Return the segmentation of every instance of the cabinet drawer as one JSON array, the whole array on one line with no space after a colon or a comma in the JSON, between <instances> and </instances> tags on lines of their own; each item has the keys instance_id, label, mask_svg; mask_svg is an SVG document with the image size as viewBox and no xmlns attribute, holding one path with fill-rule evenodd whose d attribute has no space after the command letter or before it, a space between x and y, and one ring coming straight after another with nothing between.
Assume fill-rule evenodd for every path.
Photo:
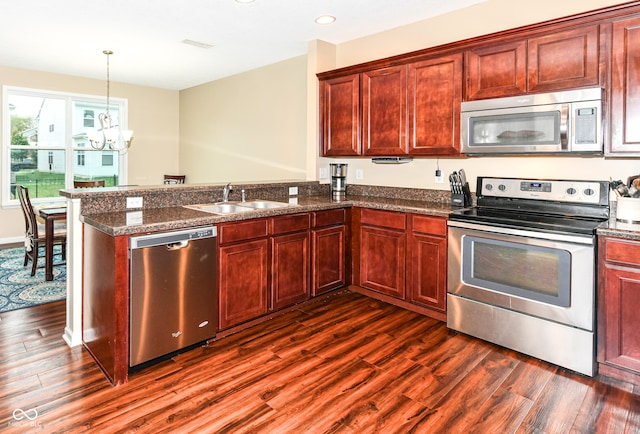
<instances>
[{"instance_id":1,"label":"cabinet drawer","mask_svg":"<svg viewBox=\"0 0 640 434\"><path fill-rule=\"evenodd\" d=\"M406 228L406 216L404 213L367 209L361 209L361 225L370 225L383 227L392 229L405 230Z\"/></svg>"},{"instance_id":2,"label":"cabinet drawer","mask_svg":"<svg viewBox=\"0 0 640 434\"><path fill-rule=\"evenodd\" d=\"M224 244L253 239L262 237L266 237L268 233L267 229L267 220L262 219L239 222L221 224L219 227L219 244Z\"/></svg>"},{"instance_id":3,"label":"cabinet drawer","mask_svg":"<svg viewBox=\"0 0 640 434\"><path fill-rule=\"evenodd\" d=\"M614 239L606 239L606 248L605 259L608 261L612 261L625 263L637 266L639 265L640 251L640 243L631 241Z\"/></svg>"},{"instance_id":4,"label":"cabinet drawer","mask_svg":"<svg viewBox=\"0 0 640 434\"><path fill-rule=\"evenodd\" d=\"M270 234L274 235L304 230L309 228L309 216L308 212L303 214L297 214L274 217L270 219Z\"/></svg>"},{"instance_id":5,"label":"cabinet drawer","mask_svg":"<svg viewBox=\"0 0 640 434\"><path fill-rule=\"evenodd\" d=\"M333 209L335 210L319 211L313 213L313 224L312 222L313 227L321 227L335 225L344 224L345 220L345 209Z\"/></svg>"},{"instance_id":6,"label":"cabinet drawer","mask_svg":"<svg viewBox=\"0 0 640 434\"><path fill-rule=\"evenodd\" d=\"M413 228L413 232L428 234L433 235L437 235L446 236L447 230L447 222L446 218L438 217L434 217L420 216L414 215L412 219Z\"/></svg>"}]
</instances>

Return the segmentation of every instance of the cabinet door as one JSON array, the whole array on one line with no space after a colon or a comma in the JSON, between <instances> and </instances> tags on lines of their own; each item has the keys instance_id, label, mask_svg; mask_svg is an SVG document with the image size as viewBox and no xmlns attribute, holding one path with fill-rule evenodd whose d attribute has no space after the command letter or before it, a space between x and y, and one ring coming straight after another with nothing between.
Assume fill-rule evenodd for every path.
<instances>
[{"instance_id":1,"label":"cabinet door","mask_svg":"<svg viewBox=\"0 0 640 434\"><path fill-rule=\"evenodd\" d=\"M406 71L406 66L397 66L362 73L363 132L364 154L369 156L400 155L407 155L407 145L406 136L407 132L406 119L407 108Z\"/></svg>"},{"instance_id":2,"label":"cabinet door","mask_svg":"<svg viewBox=\"0 0 640 434\"><path fill-rule=\"evenodd\" d=\"M558 32L547 36L528 39L528 92L547 92L578 87L595 86L599 84L599 31L598 25Z\"/></svg>"},{"instance_id":3,"label":"cabinet door","mask_svg":"<svg viewBox=\"0 0 640 434\"><path fill-rule=\"evenodd\" d=\"M268 288L267 284L268 242L267 238L219 247L219 274L218 278L219 288L219 329L225 329L230 327L258 317L268 312Z\"/></svg>"},{"instance_id":4,"label":"cabinet door","mask_svg":"<svg viewBox=\"0 0 640 434\"><path fill-rule=\"evenodd\" d=\"M446 277L447 243L446 238L414 233L411 237L410 280L410 301L442 312L446 312Z\"/></svg>"},{"instance_id":5,"label":"cabinet door","mask_svg":"<svg viewBox=\"0 0 640 434\"><path fill-rule=\"evenodd\" d=\"M412 215L411 220L411 236L409 240L408 268L409 282L409 297L412 302L440 312L446 312L446 287L447 265L447 241L446 237L447 231L446 218L417 215Z\"/></svg>"},{"instance_id":6,"label":"cabinet door","mask_svg":"<svg viewBox=\"0 0 640 434\"><path fill-rule=\"evenodd\" d=\"M526 93L526 41L522 40L472 49L465 53L466 77L466 87L465 100L472 100L515 95Z\"/></svg>"},{"instance_id":7,"label":"cabinet door","mask_svg":"<svg viewBox=\"0 0 640 434\"><path fill-rule=\"evenodd\" d=\"M278 236L271 238L272 257L271 264L272 279L271 283L272 309L276 310L308 299L310 294L309 287L309 232L305 231L291 234Z\"/></svg>"},{"instance_id":8,"label":"cabinet door","mask_svg":"<svg viewBox=\"0 0 640 434\"><path fill-rule=\"evenodd\" d=\"M360 93L359 89L360 83L359 74L353 74L348 76L320 81L320 108L321 156L354 156L360 154Z\"/></svg>"},{"instance_id":9,"label":"cabinet door","mask_svg":"<svg viewBox=\"0 0 640 434\"><path fill-rule=\"evenodd\" d=\"M640 17L613 23L613 32L611 75L611 114L609 118L611 129L611 138L610 153L617 154L640 154L640 65L637 60L640 56Z\"/></svg>"},{"instance_id":10,"label":"cabinet door","mask_svg":"<svg viewBox=\"0 0 640 434\"><path fill-rule=\"evenodd\" d=\"M331 290L345 286L345 256L346 230L344 225L337 226L320 229L316 229L312 231L312 295L315 296Z\"/></svg>"},{"instance_id":11,"label":"cabinet door","mask_svg":"<svg viewBox=\"0 0 640 434\"><path fill-rule=\"evenodd\" d=\"M409 153L413 155L459 155L460 113L462 86L462 55L459 54L410 64L408 68L409 120Z\"/></svg>"},{"instance_id":12,"label":"cabinet door","mask_svg":"<svg viewBox=\"0 0 640 434\"><path fill-rule=\"evenodd\" d=\"M600 303L600 315L604 315L605 329L605 336L600 335L599 340L604 349L604 360L599 360L609 365L640 373L640 332L640 317L637 312L640 305L640 269L623 267L617 267L611 264L605 264L605 285L604 296Z\"/></svg>"},{"instance_id":13,"label":"cabinet door","mask_svg":"<svg viewBox=\"0 0 640 434\"><path fill-rule=\"evenodd\" d=\"M362 226L360 234L360 286L401 299L405 299L405 256L406 236L404 231L392 230L378 227Z\"/></svg>"}]
</instances>

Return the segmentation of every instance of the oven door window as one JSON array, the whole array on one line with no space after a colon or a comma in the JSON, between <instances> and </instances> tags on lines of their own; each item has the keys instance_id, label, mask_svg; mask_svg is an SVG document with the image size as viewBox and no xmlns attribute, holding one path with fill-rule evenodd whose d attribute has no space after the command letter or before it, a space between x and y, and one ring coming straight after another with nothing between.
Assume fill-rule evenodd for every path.
<instances>
[{"instance_id":1,"label":"oven door window","mask_svg":"<svg viewBox=\"0 0 640 434\"><path fill-rule=\"evenodd\" d=\"M554 305L564 307L570 306L571 254L565 250L470 236L464 236L462 240L462 276L465 283L503 293Z\"/></svg>"},{"instance_id":2,"label":"oven door window","mask_svg":"<svg viewBox=\"0 0 640 434\"><path fill-rule=\"evenodd\" d=\"M507 147L515 145L556 145L560 143L560 125L561 115L560 111L552 110L553 111L534 112L471 117L469 121L470 132L469 137L470 146L486 146Z\"/></svg>"}]
</instances>

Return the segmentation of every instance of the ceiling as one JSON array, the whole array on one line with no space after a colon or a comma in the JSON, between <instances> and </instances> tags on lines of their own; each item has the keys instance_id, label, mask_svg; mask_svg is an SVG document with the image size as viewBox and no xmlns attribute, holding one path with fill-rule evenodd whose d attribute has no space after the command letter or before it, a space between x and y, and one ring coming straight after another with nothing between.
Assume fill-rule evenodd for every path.
<instances>
[{"instance_id":1,"label":"ceiling","mask_svg":"<svg viewBox=\"0 0 640 434\"><path fill-rule=\"evenodd\" d=\"M106 56L101 52L107 48L115 53L110 58L110 73L112 81L179 90L301 55L306 54L308 41L318 39L337 44L422 20L485 1L480 0L256 0L251 3L240 3L234 0L66 0L59 2L48 0L21 0L10 2L10 6L2 8L2 24L0 28L0 65L93 78L106 78ZM319 25L314 22L316 16L329 13L337 18L333 24ZM183 43L186 39L213 46L206 49Z\"/></svg>"}]
</instances>

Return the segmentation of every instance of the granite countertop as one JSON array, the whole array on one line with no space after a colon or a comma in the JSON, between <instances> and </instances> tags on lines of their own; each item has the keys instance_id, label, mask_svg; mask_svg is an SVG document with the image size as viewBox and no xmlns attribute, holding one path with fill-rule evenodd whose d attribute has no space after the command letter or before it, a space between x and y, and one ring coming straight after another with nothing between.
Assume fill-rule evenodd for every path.
<instances>
[{"instance_id":1,"label":"granite countertop","mask_svg":"<svg viewBox=\"0 0 640 434\"><path fill-rule=\"evenodd\" d=\"M640 223L627 223L618 221L613 217L601 224L597 229L597 235L602 236L607 236L640 241Z\"/></svg>"},{"instance_id":2,"label":"granite countertop","mask_svg":"<svg viewBox=\"0 0 640 434\"><path fill-rule=\"evenodd\" d=\"M264 209L234 214L222 215L209 213L180 206L90 214L83 214L80 218L84 223L112 236L128 235L169 230L181 229L189 227L209 225L224 222L234 221L296 213L356 206L377 209L446 217L453 211L461 208L451 206L450 203L366 196L349 196L345 199L335 200L327 195L302 197L298 198L298 204L288 207L272 209Z\"/></svg>"}]
</instances>

